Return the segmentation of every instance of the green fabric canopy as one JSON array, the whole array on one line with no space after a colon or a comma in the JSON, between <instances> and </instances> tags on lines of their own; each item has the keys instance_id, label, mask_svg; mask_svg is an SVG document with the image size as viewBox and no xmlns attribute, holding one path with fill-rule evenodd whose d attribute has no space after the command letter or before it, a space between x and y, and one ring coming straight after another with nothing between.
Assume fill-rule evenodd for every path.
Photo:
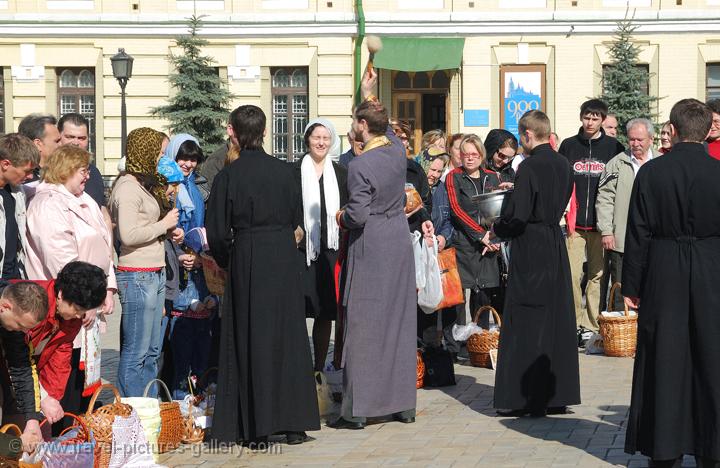
<instances>
[{"instance_id":1,"label":"green fabric canopy","mask_svg":"<svg viewBox=\"0 0 720 468\"><path fill-rule=\"evenodd\" d=\"M375 55L374 65L378 68L409 72L439 70L460 68L465 38L431 38L409 37L382 37L383 48Z\"/></svg>"}]
</instances>

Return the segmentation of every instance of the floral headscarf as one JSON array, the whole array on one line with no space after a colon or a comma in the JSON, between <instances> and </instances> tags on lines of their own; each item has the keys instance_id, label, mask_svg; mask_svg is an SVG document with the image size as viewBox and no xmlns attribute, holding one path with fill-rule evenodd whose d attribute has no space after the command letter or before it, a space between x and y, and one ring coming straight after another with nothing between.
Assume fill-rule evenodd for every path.
<instances>
[{"instance_id":1,"label":"floral headscarf","mask_svg":"<svg viewBox=\"0 0 720 468\"><path fill-rule=\"evenodd\" d=\"M141 184L154 196L160 207L162 219L171 208L171 204L165 193L164 186L167 182L165 178L157 172L157 167L162 143L165 137L162 133L147 127L142 127L129 132L127 140L127 151L126 172L139 177Z\"/></svg>"}]
</instances>

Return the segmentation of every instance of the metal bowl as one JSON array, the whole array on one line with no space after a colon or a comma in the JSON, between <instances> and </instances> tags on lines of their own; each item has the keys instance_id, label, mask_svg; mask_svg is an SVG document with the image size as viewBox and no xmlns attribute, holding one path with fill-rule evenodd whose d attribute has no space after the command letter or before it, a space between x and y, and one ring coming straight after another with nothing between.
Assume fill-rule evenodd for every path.
<instances>
[{"instance_id":1,"label":"metal bowl","mask_svg":"<svg viewBox=\"0 0 720 468\"><path fill-rule=\"evenodd\" d=\"M480 225L486 228L490 228L493 223L499 218L505 201L507 197L512 191L510 190L502 190L478 195L476 198L476 204L478 208L478 220Z\"/></svg>"}]
</instances>

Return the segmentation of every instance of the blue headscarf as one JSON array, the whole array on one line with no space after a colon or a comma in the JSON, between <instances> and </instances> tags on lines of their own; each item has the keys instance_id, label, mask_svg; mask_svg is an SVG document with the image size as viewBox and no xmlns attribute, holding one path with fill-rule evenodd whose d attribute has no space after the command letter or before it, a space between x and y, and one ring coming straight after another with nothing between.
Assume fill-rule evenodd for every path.
<instances>
[{"instance_id":1,"label":"blue headscarf","mask_svg":"<svg viewBox=\"0 0 720 468\"><path fill-rule=\"evenodd\" d=\"M186 233L191 229L204 226L205 208L203 199L201 194L195 183L196 172L194 171L184 178L178 195L176 205L180 213L179 218L178 226L182 228ZM181 145L187 141L194 141L199 147L199 141L192 135L185 133L173 135L166 149L165 155L173 160L176 160Z\"/></svg>"}]
</instances>

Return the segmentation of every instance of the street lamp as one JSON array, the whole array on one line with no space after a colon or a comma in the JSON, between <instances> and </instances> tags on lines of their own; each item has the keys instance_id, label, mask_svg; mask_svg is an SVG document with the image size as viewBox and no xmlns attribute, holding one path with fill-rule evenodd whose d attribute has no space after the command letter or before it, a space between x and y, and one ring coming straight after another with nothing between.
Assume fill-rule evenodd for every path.
<instances>
[{"instance_id":1,"label":"street lamp","mask_svg":"<svg viewBox=\"0 0 720 468\"><path fill-rule=\"evenodd\" d=\"M119 48L118 53L110 58L114 77L118 80L121 88L121 156L126 156L127 130L127 114L126 116L125 88L128 81L132 75L132 67L134 58L126 53L124 48Z\"/></svg>"}]
</instances>

